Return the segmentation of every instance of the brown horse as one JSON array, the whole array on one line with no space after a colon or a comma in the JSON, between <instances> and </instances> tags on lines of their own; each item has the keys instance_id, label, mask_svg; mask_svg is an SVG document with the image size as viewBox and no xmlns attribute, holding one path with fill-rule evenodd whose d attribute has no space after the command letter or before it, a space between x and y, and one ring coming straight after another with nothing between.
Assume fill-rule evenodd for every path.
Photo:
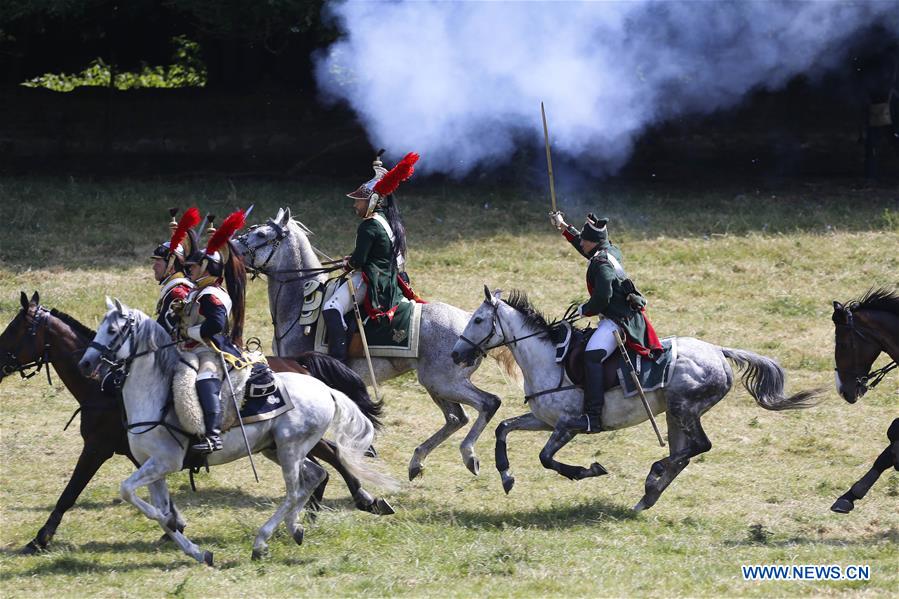
<instances>
[{"instance_id":1,"label":"brown horse","mask_svg":"<svg viewBox=\"0 0 899 599\"><path fill-rule=\"evenodd\" d=\"M29 300L23 291L20 298L22 307L0 336L0 382L9 375L17 373L28 379L47 367L48 382L51 364L79 405L81 416L80 430L84 445L69 482L60 496L46 523L21 551L28 555L47 549L66 511L72 507L81 493L102 465L115 454L122 455L139 467L130 451L121 411L121 404L115 390L104 391L98 382L84 377L77 368L78 362L96 333L67 314L41 306L37 291ZM364 383L352 372L354 380L328 361L328 357L312 354L292 360L280 359L271 364L276 371L304 371L339 389L355 400L359 398L358 387L365 391ZM317 444L310 454L336 467L346 482L358 509L381 515L392 514L394 509L383 499L371 496L352 475L341 466L329 441ZM169 523L170 528L182 531L186 523L172 504L173 521ZM315 493L315 498L320 501L327 483L326 478Z\"/></svg>"},{"instance_id":2,"label":"brown horse","mask_svg":"<svg viewBox=\"0 0 899 599\"><path fill-rule=\"evenodd\" d=\"M845 305L835 301L832 319L835 325L835 337L836 385L838 393L850 404L854 404L868 389L876 386L890 370L895 369L899 360L899 293L883 289L872 289L863 298ZM873 467L833 504L831 510L838 513L849 513L854 507L854 502L863 498L884 471L891 466L899 470L899 418L895 418L886 433L890 443L875 460ZM884 351L893 361L878 370L871 371L872 364Z\"/></svg>"}]
</instances>

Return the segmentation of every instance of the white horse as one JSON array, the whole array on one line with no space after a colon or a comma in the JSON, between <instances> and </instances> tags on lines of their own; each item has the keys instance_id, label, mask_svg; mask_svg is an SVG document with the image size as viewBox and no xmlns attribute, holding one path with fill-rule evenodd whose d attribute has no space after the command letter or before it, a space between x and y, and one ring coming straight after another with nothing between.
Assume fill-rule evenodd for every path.
<instances>
[{"instance_id":1,"label":"white horse","mask_svg":"<svg viewBox=\"0 0 899 599\"><path fill-rule=\"evenodd\" d=\"M478 388L469 380L477 366L452 367L450 354L452 347L467 322L468 312L438 301L422 305L419 358L373 358L375 375L379 383L415 369L419 383L426 388L432 399L444 414L445 424L415 449L408 470L410 481L421 474L425 458L452 434L467 424L468 418L460 404L469 405L477 411L478 416L460 446L463 463L476 476L479 471L479 460L474 451L474 444L501 404L499 397ZM249 267L268 277L268 294L274 330L273 353L279 356L294 356L314 349L314 331L309 335L298 325L304 304L304 284L311 279L324 283L327 275L307 236L308 228L294 220L289 209L279 209L276 216L265 224L252 227L250 231L235 240ZM371 379L365 360L349 360L349 366L365 380ZM512 360L510 352L499 351L490 355L501 362Z\"/></svg>"},{"instance_id":2,"label":"white horse","mask_svg":"<svg viewBox=\"0 0 899 599\"><path fill-rule=\"evenodd\" d=\"M452 353L455 362L465 364L477 361L489 348L508 345L524 376L524 387L531 413L505 420L496 428L496 466L507 494L514 484L506 451L506 435L513 430L553 430L539 457L543 465L573 480L603 475L607 471L596 462L588 468L561 463L554 459L555 454L576 435L560 424L582 413L583 389L563 384L564 366L555 361L555 348L551 336L553 327L529 302L525 294L513 291L508 300L502 301L499 290L493 295L485 285L485 301L474 313ZM647 397L654 415L666 411L670 455L654 463L645 481L645 493L634 509L639 511L653 506L664 490L695 456L710 450L712 446L700 423L700 417L730 391L734 378L728 359L745 369L743 384L761 407L768 410L783 410L810 407L818 391L801 392L789 397L783 395L785 372L774 360L745 350L723 348L694 338L677 337L678 357L668 385ZM602 420L605 431L633 427L649 418L639 398L608 394L603 408Z\"/></svg>"},{"instance_id":3,"label":"white horse","mask_svg":"<svg viewBox=\"0 0 899 599\"><path fill-rule=\"evenodd\" d=\"M181 470L189 442L181 431L170 400L172 377L180 356L163 327L143 313L106 298L108 311L79 366L84 375L103 378L113 367L123 369L126 376L122 390L130 447L141 467L121 484L121 496L149 518L155 520L185 553L212 566L213 553L202 550L181 533L168 528L169 494L166 483L167 474ZM260 452L281 465L287 492L286 498L274 514L257 532L253 549L254 560L266 554L267 543L277 526L286 518L287 527L298 545L302 542L303 530L298 517L313 490L325 478L325 470L305 457L330 427L343 465L356 477L376 485L392 486L394 482L365 463L364 453L372 444L374 426L348 397L310 376L281 372L277 376L295 408L272 419L246 425L247 438L254 453ZM238 427L223 434L224 449L208 455L209 466L221 465L247 456L245 442ZM148 485L153 505L137 496L136 490ZM223 401L230 401L227 383L222 390Z\"/></svg>"}]
</instances>

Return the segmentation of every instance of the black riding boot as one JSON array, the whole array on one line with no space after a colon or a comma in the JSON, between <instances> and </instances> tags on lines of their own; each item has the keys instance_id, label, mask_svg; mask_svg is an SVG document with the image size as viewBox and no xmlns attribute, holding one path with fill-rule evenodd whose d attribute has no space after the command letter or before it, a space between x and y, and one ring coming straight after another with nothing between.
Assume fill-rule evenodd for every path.
<instances>
[{"instance_id":1,"label":"black riding boot","mask_svg":"<svg viewBox=\"0 0 899 599\"><path fill-rule=\"evenodd\" d=\"M323 312L324 321L328 331L329 349L329 355L345 363L347 359L347 344L343 316L338 310L328 309Z\"/></svg>"},{"instance_id":2,"label":"black riding boot","mask_svg":"<svg viewBox=\"0 0 899 599\"><path fill-rule=\"evenodd\" d=\"M206 440L192 446L193 450L202 453L211 453L222 449L221 431L222 423L222 411L220 397L222 381L214 378L198 380L196 386L199 401L204 415L205 431Z\"/></svg>"},{"instance_id":3,"label":"black riding boot","mask_svg":"<svg viewBox=\"0 0 899 599\"><path fill-rule=\"evenodd\" d=\"M584 397L584 414L567 422L567 428L573 432L584 433L595 433L604 430L602 424L602 412L604 404L604 374L603 361L607 354L604 349L587 351L584 356L585 364Z\"/></svg>"}]
</instances>

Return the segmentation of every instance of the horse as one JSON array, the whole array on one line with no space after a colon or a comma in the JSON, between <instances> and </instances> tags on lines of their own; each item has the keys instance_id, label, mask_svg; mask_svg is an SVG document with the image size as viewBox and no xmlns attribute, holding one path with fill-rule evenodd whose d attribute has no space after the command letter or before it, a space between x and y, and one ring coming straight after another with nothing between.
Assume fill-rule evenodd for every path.
<instances>
[{"instance_id":1,"label":"horse","mask_svg":"<svg viewBox=\"0 0 899 599\"><path fill-rule=\"evenodd\" d=\"M485 300L474 313L453 349L452 358L458 364L470 364L481 359L484 352L494 347L508 346L523 374L525 394L532 412L502 421L496 429L496 467L500 474L505 492L509 494L514 484L506 449L506 437L512 430L551 430L552 434L539 456L542 465L574 481L606 474L606 470L596 461L588 468L557 462L553 456L576 435L561 424L582 413L583 390L573 385L563 386L564 365L556 362L552 335L558 323L548 323L543 315L532 306L524 292L513 291L507 300L502 300L500 291L492 293L484 286ZM804 391L789 397L783 395L785 372L774 360L745 350L720 347L694 338L677 337L678 356L669 382L661 391L651 394L649 400L653 414L666 412L670 455L653 464L645 482L645 493L633 509L639 511L652 507L665 489L695 456L710 450L712 445L700 422L701 416L724 397L732 387L734 376L728 360L745 370L741 380L758 405L768 410L805 409L813 404L818 391ZM607 395L602 415L605 430L616 430L637 425L649 418L640 400Z\"/></svg>"},{"instance_id":2,"label":"horse","mask_svg":"<svg viewBox=\"0 0 899 599\"><path fill-rule=\"evenodd\" d=\"M209 565L213 563L213 552L202 550L181 532L170 528L169 499L166 476L181 469L187 451L188 437L179 427L170 403L172 378L181 356L163 327L140 311L107 298L107 312L94 339L77 365L83 375L101 379L113 371L119 371L124 381L121 390L130 447L141 467L121 484L121 496L151 519L155 520L186 554ZM334 432L338 458L343 466L363 481L393 487L393 480L365 463L364 455L370 446L375 430L369 414L365 413L344 394L307 375L289 372L276 374L282 389L292 400L294 408L274 418L245 425L246 439L237 428L223 435L224 448L208 456L207 463L211 466L227 463L246 456L245 441L256 452L267 454L281 465L288 495L275 513L259 530L254 541L253 558L258 559L267 553L267 541L284 519L295 543L302 544L303 530L297 519L313 490L325 479L325 469L305 457L329 428ZM138 497L135 490L148 485L153 505Z\"/></svg>"},{"instance_id":3,"label":"horse","mask_svg":"<svg viewBox=\"0 0 899 599\"><path fill-rule=\"evenodd\" d=\"M377 381L384 381L415 369L419 382L444 414L445 424L415 449L408 467L410 481L423 473L423 462L432 451L469 421L461 404L474 408L479 414L460 446L463 463L476 476L479 472L480 463L474 449L474 444L501 405L500 398L475 386L470 379L477 367L449 368L451 347L468 320L468 313L451 305L439 302L431 302L422 305L419 358L373 358L372 363ZM292 218L290 209L281 208L275 217L263 224L254 226L234 242L243 254L249 268L268 277L269 306L274 325L273 350L274 355L292 355L313 349L315 336L297 324L303 311L305 282L313 279L322 283L327 279L327 272L335 269L322 266L307 236L312 231ZM365 379L371 378L365 361L352 358L348 365ZM491 356L501 362L512 360L509 352L494 352Z\"/></svg>"},{"instance_id":4,"label":"horse","mask_svg":"<svg viewBox=\"0 0 899 599\"><path fill-rule=\"evenodd\" d=\"M96 332L66 313L41 306L38 291L29 300L24 292L20 294L21 309L0 335L0 380L18 372L23 379L32 377L46 367L48 381L51 364L79 406L74 415L81 414L80 431L83 441L83 447L70 478L45 524L20 552L27 555L37 553L48 548L65 513L74 505L81 493L102 465L114 455L123 455L139 468L130 450L121 414L121 405L115 391L104 391L97 381L83 376L77 368L77 363ZM295 371L311 374L330 386L338 388L357 402L371 402L368 394L358 376L337 361L321 354L311 352L294 358L272 358L268 361L275 371ZM358 509L380 515L393 514L393 509L385 499L371 495L350 472L343 468L335 453L337 447L323 438L313 449L312 455L335 467L345 480ZM170 528L183 530L185 523L176 507L172 503ZM314 493L310 503L312 508L318 508L328 481L327 476Z\"/></svg>"},{"instance_id":5,"label":"horse","mask_svg":"<svg viewBox=\"0 0 899 599\"><path fill-rule=\"evenodd\" d=\"M875 387L899 363L899 293L882 288L869 290L862 298L844 305L834 300L832 318L835 328L835 375L837 392L847 403L854 404L871 388ZM889 443L876 459L871 469L852 485L848 491L839 497L831 507L832 512L848 513L854 509L854 502L863 498L885 470L891 466L899 471L899 418L895 418L886 431ZM872 365L881 353L886 353L892 361L881 368L871 371Z\"/></svg>"}]
</instances>

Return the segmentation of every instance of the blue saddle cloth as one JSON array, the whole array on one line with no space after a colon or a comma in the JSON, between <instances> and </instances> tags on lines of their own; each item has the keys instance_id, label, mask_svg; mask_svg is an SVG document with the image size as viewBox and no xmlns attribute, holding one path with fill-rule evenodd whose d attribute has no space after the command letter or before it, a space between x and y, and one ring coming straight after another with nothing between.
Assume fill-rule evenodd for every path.
<instances>
[{"instance_id":1,"label":"blue saddle cloth","mask_svg":"<svg viewBox=\"0 0 899 599\"><path fill-rule=\"evenodd\" d=\"M638 376L641 386L645 392L651 391L665 387L670 381L677 358L677 346L676 339L672 337L661 340L663 351L662 355L654 361L643 358L628 347L628 354ZM617 367L617 376L625 397L637 395L638 391L632 379L629 366L619 352L616 358L618 362Z\"/></svg>"}]
</instances>

